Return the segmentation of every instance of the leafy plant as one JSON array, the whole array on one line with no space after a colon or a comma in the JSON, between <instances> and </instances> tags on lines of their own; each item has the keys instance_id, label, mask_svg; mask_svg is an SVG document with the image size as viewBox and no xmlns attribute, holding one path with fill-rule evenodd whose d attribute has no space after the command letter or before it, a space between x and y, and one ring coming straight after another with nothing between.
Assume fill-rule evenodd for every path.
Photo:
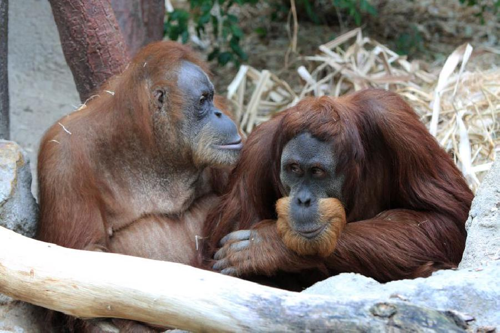
<instances>
[{"instance_id":1,"label":"leafy plant","mask_svg":"<svg viewBox=\"0 0 500 333\"><path fill-rule=\"evenodd\" d=\"M366 13L376 17L377 11L375 7L367 0L333 0L333 5L339 8L347 11L349 16L353 18L356 25L359 26L361 25L361 21L362 15Z\"/></svg>"},{"instance_id":2,"label":"leafy plant","mask_svg":"<svg viewBox=\"0 0 500 333\"><path fill-rule=\"evenodd\" d=\"M180 37L183 43L187 42L189 38L188 26L190 15L187 11L183 10L176 9L171 13L169 14L164 26L165 35L171 40L177 41Z\"/></svg>"},{"instance_id":3,"label":"leafy plant","mask_svg":"<svg viewBox=\"0 0 500 333\"><path fill-rule=\"evenodd\" d=\"M460 3L464 4L468 6L475 6L477 5L480 9L479 13L474 14L479 17L480 17L482 23L484 24L485 22L484 17L484 13L489 11L490 12L491 12L495 15L500 16L500 0L460 0Z\"/></svg>"},{"instance_id":4,"label":"leafy plant","mask_svg":"<svg viewBox=\"0 0 500 333\"><path fill-rule=\"evenodd\" d=\"M176 9L168 14L164 25L165 35L172 40L179 40L185 43L190 39L189 24L194 24L197 36L201 38L210 33L212 39L212 48L208 60L216 60L221 66L232 62L238 67L241 61L247 60L248 56L242 48L241 43L244 37L244 33L240 27L238 17L229 13L232 6L256 5L260 0L190 0L190 11ZM370 4L369 0L331 0L333 5L347 12L357 25L361 24L362 14L378 15L375 7ZM318 10L314 0L296 0L298 5L304 8L309 18L318 25L320 21L316 13ZM281 1L265 0L270 1L272 6L276 9L271 15L270 19L274 21L278 15L289 12L288 4ZM267 35L267 30L263 28L257 28L253 31L263 38Z\"/></svg>"},{"instance_id":5,"label":"leafy plant","mask_svg":"<svg viewBox=\"0 0 500 333\"><path fill-rule=\"evenodd\" d=\"M367 14L375 16L377 15L377 10L370 2L370 0L330 0L332 5L353 19L356 25L361 25L362 14ZM315 23L318 24L324 23L325 17L321 18L324 9L320 3L320 1L314 0L296 0L297 5L304 10L310 20ZM283 8L275 4L274 7L279 11L283 12ZM288 12L290 8L286 7L285 16ZM320 15L317 14L319 11Z\"/></svg>"},{"instance_id":6,"label":"leafy plant","mask_svg":"<svg viewBox=\"0 0 500 333\"><path fill-rule=\"evenodd\" d=\"M171 13L167 15L167 19L164 26L166 35L172 40L180 40L185 43L189 40L190 34L188 28L189 22L193 22L197 36L201 38L207 34L207 30L213 33L212 50L208 57L210 61L216 59L220 65L225 65L231 62L239 67L240 61L245 61L248 57L241 47L240 43L244 36L243 32L239 25L238 17L229 13L230 8L234 5L242 6L246 4L255 5L259 0L191 0L190 3L191 10L188 12L184 10L175 10Z\"/></svg>"},{"instance_id":7,"label":"leafy plant","mask_svg":"<svg viewBox=\"0 0 500 333\"><path fill-rule=\"evenodd\" d=\"M422 35L416 27L416 26L412 25L410 31L400 34L396 42L396 52L401 55L415 54L416 53L424 50L423 37Z\"/></svg>"}]
</instances>

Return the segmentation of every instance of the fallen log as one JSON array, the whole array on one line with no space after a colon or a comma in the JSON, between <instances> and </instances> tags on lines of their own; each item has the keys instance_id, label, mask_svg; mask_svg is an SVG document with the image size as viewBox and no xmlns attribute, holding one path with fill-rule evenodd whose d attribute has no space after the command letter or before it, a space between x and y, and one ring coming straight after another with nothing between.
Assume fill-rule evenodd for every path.
<instances>
[{"instance_id":1,"label":"fallen log","mask_svg":"<svg viewBox=\"0 0 500 333\"><path fill-rule=\"evenodd\" d=\"M424 308L402 302L369 303L360 301L338 302L329 297L288 292L179 264L145 259L115 254L74 250L34 240L0 227L0 292L20 300L82 318L99 318L104 317L123 318L194 331L288 331L292 332L337 330L342 331L385 331L391 328L406 330L438 329L449 332L464 331L465 323L451 313Z\"/></svg>"}]
</instances>

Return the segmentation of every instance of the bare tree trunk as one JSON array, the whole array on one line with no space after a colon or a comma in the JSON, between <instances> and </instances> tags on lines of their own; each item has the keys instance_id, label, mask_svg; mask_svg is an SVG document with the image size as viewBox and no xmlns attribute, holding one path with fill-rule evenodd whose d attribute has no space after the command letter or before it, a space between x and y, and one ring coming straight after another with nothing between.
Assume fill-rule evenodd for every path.
<instances>
[{"instance_id":1,"label":"bare tree trunk","mask_svg":"<svg viewBox=\"0 0 500 333\"><path fill-rule=\"evenodd\" d=\"M119 25L128 47L129 53L134 56L140 48L152 42L161 40L163 37L165 9L164 0L131 0L127 1L119 0L112 0L111 4L116 16Z\"/></svg>"},{"instance_id":2,"label":"bare tree trunk","mask_svg":"<svg viewBox=\"0 0 500 333\"><path fill-rule=\"evenodd\" d=\"M66 60L73 74L77 89L80 95L81 100L84 101L111 76L122 72L129 60L127 49L109 0L49 0L59 32L63 50Z\"/></svg>"},{"instance_id":3,"label":"bare tree trunk","mask_svg":"<svg viewBox=\"0 0 500 333\"><path fill-rule=\"evenodd\" d=\"M8 0L0 0L0 139L10 139L9 112L9 100L8 77L8 63L7 59L8 53Z\"/></svg>"}]
</instances>

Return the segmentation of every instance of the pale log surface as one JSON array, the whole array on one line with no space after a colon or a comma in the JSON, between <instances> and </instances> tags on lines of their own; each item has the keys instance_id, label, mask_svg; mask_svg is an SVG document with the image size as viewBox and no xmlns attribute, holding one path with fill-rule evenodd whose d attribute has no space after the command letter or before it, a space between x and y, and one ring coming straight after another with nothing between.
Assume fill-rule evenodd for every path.
<instances>
[{"instance_id":1,"label":"pale log surface","mask_svg":"<svg viewBox=\"0 0 500 333\"><path fill-rule=\"evenodd\" d=\"M293 293L262 286L249 282L179 264L144 259L109 253L91 252L68 249L27 238L4 228L0 228L0 292L17 299L83 318L111 317L131 319L154 324L186 329L192 331L279 331L302 332L306 330L373 331L385 331L392 327L407 330L437 329L448 332L461 332L465 326L464 322L447 313L398 302L370 303L360 301L346 302L336 302L329 297Z\"/></svg>"},{"instance_id":2,"label":"pale log surface","mask_svg":"<svg viewBox=\"0 0 500 333\"><path fill-rule=\"evenodd\" d=\"M132 319L158 325L163 325L195 331L293 331L302 332L306 330L373 331L385 331L391 327L406 330L436 329L448 332L461 332L465 326L464 322L450 314L399 302L371 303L357 301L340 303L327 297L294 293L262 286L249 282L179 264L144 259L115 254L72 250L30 239L0 227L0 292L17 299L83 318L111 317Z\"/></svg>"},{"instance_id":3,"label":"pale log surface","mask_svg":"<svg viewBox=\"0 0 500 333\"><path fill-rule=\"evenodd\" d=\"M463 321L447 313L398 302L371 303L362 301L338 302L328 297L287 292L179 264L151 260L114 254L72 250L30 239L0 227L0 291L14 298L83 318L110 317L124 318L194 331L292 331L302 332L306 330L371 331L386 331L392 328L419 331L431 329L445 332L461 332L465 326Z\"/></svg>"}]
</instances>

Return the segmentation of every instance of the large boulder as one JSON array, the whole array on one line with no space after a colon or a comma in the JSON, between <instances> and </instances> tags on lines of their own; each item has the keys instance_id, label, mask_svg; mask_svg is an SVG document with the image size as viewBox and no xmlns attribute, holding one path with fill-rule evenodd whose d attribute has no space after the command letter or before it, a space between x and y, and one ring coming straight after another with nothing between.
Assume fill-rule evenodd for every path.
<instances>
[{"instance_id":1,"label":"large boulder","mask_svg":"<svg viewBox=\"0 0 500 333\"><path fill-rule=\"evenodd\" d=\"M421 278L410 280L402 280L382 284L372 279L356 274L341 274L318 283L304 291L304 293L330 296L336 300L347 304L361 302L372 304L383 302L393 303L402 302L428 308L432 308L444 311L456 311L464 321L468 321L472 328L487 327L495 327L500 330L500 277L500 261L480 270L445 270L437 272L427 279Z\"/></svg>"},{"instance_id":2,"label":"large boulder","mask_svg":"<svg viewBox=\"0 0 500 333\"><path fill-rule=\"evenodd\" d=\"M31 192L31 184L32 180L28 158L25 152L14 142L10 141L0 140L0 226L2 226L29 237L33 237L36 231L38 207L34 198Z\"/></svg>"},{"instance_id":3,"label":"large boulder","mask_svg":"<svg viewBox=\"0 0 500 333\"><path fill-rule=\"evenodd\" d=\"M40 308L24 302L10 300L6 302L0 301L0 333L8 332L25 333L48 333L52 331L43 325L45 312Z\"/></svg>"},{"instance_id":4,"label":"large boulder","mask_svg":"<svg viewBox=\"0 0 500 333\"><path fill-rule=\"evenodd\" d=\"M10 141L0 140L0 226L10 229L29 237L33 237L36 231L38 208L35 200L31 192L31 184L32 180L28 158L25 152L14 142ZM46 332L40 323L40 309L28 304L16 301L4 295L0 294L0 332Z\"/></svg>"},{"instance_id":5,"label":"large boulder","mask_svg":"<svg viewBox=\"0 0 500 333\"><path fill-rule=\"evenodd\" d=\"M497 160L483 181L477 192L470 211L468 219L466 223L467 235L467 239L465 252L459 267L461 269L471 268L475 269L496 262L500 261L500 160Z\"/></svg>"},{"instance_id":6,"label":"large boulder","mask_svg":"<svg viewBox=\"0 0 500 333\"><path fill-rule=\"evenodd\" d=\"M461 320L469 323L471 329L475 329L482 332L500 331L500 178L500 161L497 161L485 178L473 202L468 221L466 225L468 234L463 260L458 270L438 271L428 278L397 281L382 284L372 279L356 274L341 274L318 283L304 291L304 293L326 295L345 303L366 302L371 304L378 302L401 302L456 313Z\"/></svg>"}]
</instances>

